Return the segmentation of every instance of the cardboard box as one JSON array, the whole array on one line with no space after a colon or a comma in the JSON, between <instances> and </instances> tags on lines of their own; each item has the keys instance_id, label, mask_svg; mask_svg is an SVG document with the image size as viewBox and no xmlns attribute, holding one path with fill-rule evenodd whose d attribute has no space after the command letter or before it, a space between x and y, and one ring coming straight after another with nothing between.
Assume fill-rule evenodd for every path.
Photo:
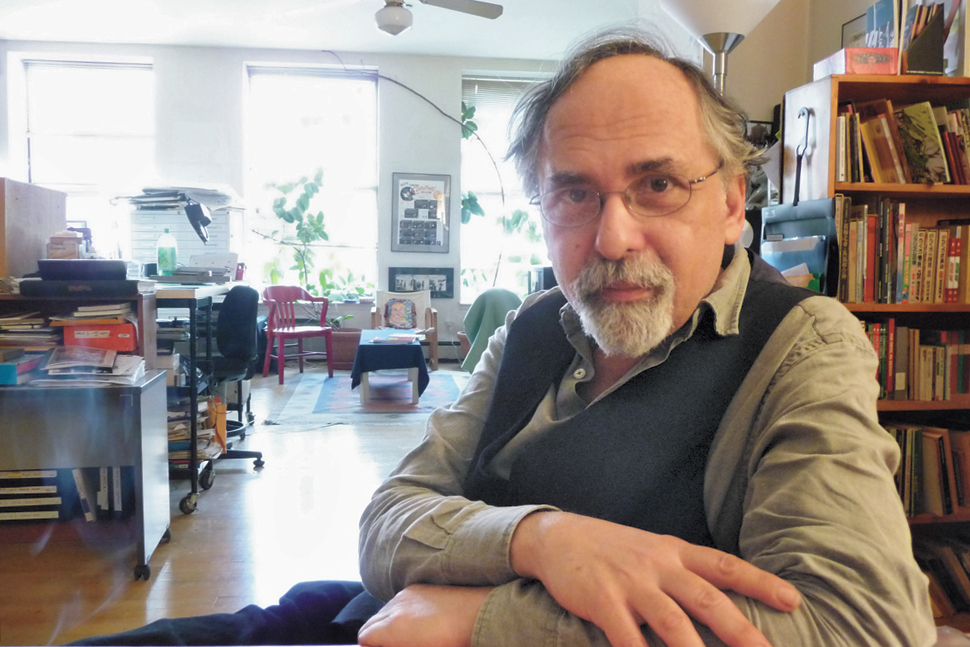
<instances>
[{"instance_id":1,"label":"cardboard box","mask_svg":"<svg viewBox=\"0 0 970 647\"><path fill-rule=\"evenodd\" d=\"M157 355L155 367L157 369L166 371L166 381L168 386L183 386L180 371L180 355L177 353L166 355Z\"/></svg>"},{"instance_id":2,"label":"cardboard box","mask_svg":"<svg viewBox=\"0 0 970 647\"><path fill-rule=\"evenodd\" d=\"M898 50L894 48L845 48L826 58L814 64L812 79L816 81L831 75L844 74L890 74L894 75L898 73Z\"/></svg>"}]
</instances>

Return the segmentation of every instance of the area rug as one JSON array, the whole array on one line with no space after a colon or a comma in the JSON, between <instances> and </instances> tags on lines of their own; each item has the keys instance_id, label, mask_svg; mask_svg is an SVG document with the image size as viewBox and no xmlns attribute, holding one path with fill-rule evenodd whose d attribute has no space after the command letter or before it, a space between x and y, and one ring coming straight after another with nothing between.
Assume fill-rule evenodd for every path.
<instances>
[{"instance_id":1,"label":"area rug","mask_svg":"<svg viewBox=\"0 0 970 647\"><path fill-rule=\"evenodd\" d=\"M407 378L406 371L383 371L372 373L370 381L371 401L361 405L359 387L351 390L351 378L349 372L337 371L332 379L322 372L316 373L305 373L280 412L271 416L271 421L279 424L341 422L346 422L350 416L361 414L428 414L436 408L449 404L455 400L470 377L467 373L454 371L436 371L429 374L429 384L416 405L411 403L411 385Z\"/></svg>"}]
</instances>

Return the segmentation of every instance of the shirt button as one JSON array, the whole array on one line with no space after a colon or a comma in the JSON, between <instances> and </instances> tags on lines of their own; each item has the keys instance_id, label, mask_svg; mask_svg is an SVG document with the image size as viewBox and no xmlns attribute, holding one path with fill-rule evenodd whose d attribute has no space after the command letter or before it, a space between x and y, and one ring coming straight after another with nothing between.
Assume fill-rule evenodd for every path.
<instances>
[{"instance_id":1,"label":"shirt button","mask_svg":"<svg viewBox=\"0 0 970 647\"><path fill-rule=\"evenodd\" d=\"M586 375L586 370L582 368L578 368L580 369L575 370L573 374L574 378L578 380L579 380L583 379Z\"/></svg>"}]
</instances>

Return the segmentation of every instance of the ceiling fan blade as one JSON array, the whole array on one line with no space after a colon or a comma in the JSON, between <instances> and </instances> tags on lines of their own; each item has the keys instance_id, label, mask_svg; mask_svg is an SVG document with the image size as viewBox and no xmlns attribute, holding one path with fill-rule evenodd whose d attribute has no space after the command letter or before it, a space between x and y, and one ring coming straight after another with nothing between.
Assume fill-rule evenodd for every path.
<instances>
[{"instance_id":1,"label":"ceiling fan blade","mask_svg":"<svg viewBox=\"0 0 970 647\"><path fill-rule=\"evenodd\" d=\"M435 6L486 18L493 19L497 18L503 14L503 6L479 0L419 0L425 4Z\"/></svg>"}]
</instances>

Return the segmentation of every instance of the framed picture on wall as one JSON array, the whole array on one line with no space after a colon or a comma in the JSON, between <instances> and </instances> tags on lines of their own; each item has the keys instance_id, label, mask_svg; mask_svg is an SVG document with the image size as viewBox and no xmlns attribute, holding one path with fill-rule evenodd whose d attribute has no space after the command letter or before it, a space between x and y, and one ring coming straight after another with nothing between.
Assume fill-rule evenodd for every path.
<instances>
[{"instance_id":1,"label":"framed picture on wall","mask_svg":"<svg viewBox=\"0 0 970 647\"><path fill-rule=\"evenodd\" d=\"M438 175L402 173L392 173L392 251L444 253L449 252L449 223L450 175Z\"/></svg>"},{"instance_id":2,"label":"framed picture on wall","mask_svg":"<svg viewBox=\"0 0 970 647\"><path fill-rule=\"evenodd\" d=\"M454 268L395 267L389 267L388 272L388 282L389 290L395 292L405 292L423 290L431 290L431 298L454 298Z\"/></svg>"}]
</instances>

